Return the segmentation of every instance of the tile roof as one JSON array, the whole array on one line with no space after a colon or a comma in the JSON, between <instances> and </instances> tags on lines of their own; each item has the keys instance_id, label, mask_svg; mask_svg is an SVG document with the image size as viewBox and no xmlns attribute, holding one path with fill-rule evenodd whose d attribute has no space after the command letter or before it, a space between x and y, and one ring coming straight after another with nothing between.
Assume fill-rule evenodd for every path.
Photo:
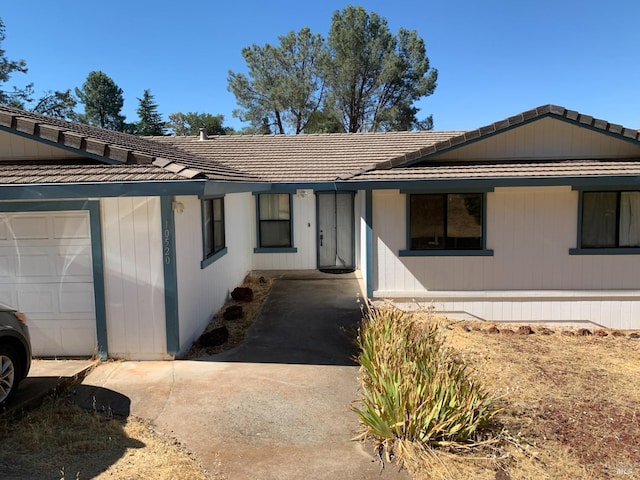
<instances>
[{"instance_id":1,"label":"tile roof","mask_svg":"<svg viewBox=\"0 0 640 480\"><path fill-rule=\"evenodd\" d=\"M71 164L67 165L51 164L29 164L19 163L15 164L0 162L0 185L39 184L86 183L153 181L174 181L183 180L185 178L153 165L119 165L97 164Z\"/></svg>"},{"instance_id":2,"label":"tile roof","mask_svg":"<svg viewBox=\"0 0 640 480\"><path fill-rule=\"evenodd\" d=\"M349 179L355 181L374 181L451 179L530 178L553 177L612 176L640 176L640 161L582 160L564 160L562 161L520 162L505 162L466 164L425 164L421 166L382 170L374 170L366 172Z\"/></svg>"},{"instance_id":3,"label":"tile roof","mask_svg":"<svg viewBox=\"0 0 640 480\"><path fill-rule=\"evenodd\" d=\"M221 181L270 182L285 183L434 178L485 178L537 176L608 175L638 175L636 162L626 161L591 161L465 164L437 165L435 155L449 149L493 135L537 119L550 116L640 144L640 132L553 105L546 105L472 131L438 131L293 135L244 135L212 136L202 140L198 137L141 137L65 121L6 107L0 107L0 128L41 139L50 144L66 147L95 160L76 165L51 162L46 165L30 165L24 162L0 165L0 183L94 182L205 179ZM101 158L113 165L96 165Z\"/></svg>"},{"instance_id":4,"label":"tile roof","mask_svg":"<svg viewBox=\"0 0 640 480\"><path fill-rule=\"evenodd\" d=\"M166 145L137 136L66 121L8 107L2 106L0 110L0 127L36 137L51 143L77 150L91 156L105 158L115 163L126 164L147 164L174 174L183 179L202 178L209 178L213 180L250 180L254 178L241 173L210 159L203 159ZM154 171L150 167L149 172Z\"/></svg>"},{"instance_id":5,"label":"tile roof","mask_svg":"<svg viewBox=\"0 0 640 480\"><path fill-rule=\"evenodd\" d=\"M153 141L172 146L203 158L214 159L227 167L253 175L270 182L319 182L346 179L384 163L393 158L409 161L417 157L424 148L461 134L461 131L420 131L413 132L357 133L286 135L233 135L211 136L204 140L194 136L172 137L153 137Z\"/></svg>"}]
</instances>

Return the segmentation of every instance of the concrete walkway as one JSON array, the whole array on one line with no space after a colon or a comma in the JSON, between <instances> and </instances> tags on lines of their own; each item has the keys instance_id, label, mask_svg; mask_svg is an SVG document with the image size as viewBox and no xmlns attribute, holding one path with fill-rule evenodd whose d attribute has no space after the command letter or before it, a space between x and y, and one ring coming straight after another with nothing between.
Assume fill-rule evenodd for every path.
<instances>
[{"instance_id":1,"label":"concrete walkway","mask_svg":"<svg viewBox=\"0 0 640 480\"><path fill-rule=\"evenodd\" d=\"M357 367L353 361L352 333L361 315L356 300L360 290L359 280L353 274L341 275L301 272L279 275L259 317L244 343L235 349L224 354L187 361L161 362L110 362L100 365L87 376L78 390L78 402L96 404L120 413L133 415L153 421L159 430L176 438L201 461L208 470L221 473L228 480L339 479L343 480L388 479L406 479L406 474L389 465L380 476L380 466L359 442L350 441L359 430L358 418L350 409L352 401L357 397Z\"/></svg>"}]
</instances>

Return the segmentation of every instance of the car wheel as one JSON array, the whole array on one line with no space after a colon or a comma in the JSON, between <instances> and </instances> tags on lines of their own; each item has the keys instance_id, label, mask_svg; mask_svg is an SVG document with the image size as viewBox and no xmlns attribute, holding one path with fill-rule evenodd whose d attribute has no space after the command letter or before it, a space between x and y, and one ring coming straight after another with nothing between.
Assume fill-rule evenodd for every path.
<instances>
[{"instance_id":1,"label":"car wheel","mask_svg":"<svg viewBox=\"0 0 640 480\"><path fill-rule=\"evenodd\" d=\"M0 345L0 407L5 406L15 393L20 379L20 359L18 354L10 345Z\"/></svg>"}]
</instances>

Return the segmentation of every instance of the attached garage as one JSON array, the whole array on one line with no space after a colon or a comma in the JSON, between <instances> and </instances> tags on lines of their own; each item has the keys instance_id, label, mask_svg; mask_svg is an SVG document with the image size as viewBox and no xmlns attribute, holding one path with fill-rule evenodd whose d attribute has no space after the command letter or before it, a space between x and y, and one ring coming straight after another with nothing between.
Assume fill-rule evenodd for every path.
<instances>
[{"instance_id":1,"label":"attached garage","mask_svg":"<svg viewBox=\"0 0 640 480\"><path fill-rule=\"evenodd\" d=\"M97 340L90 214L89 210L42 210L40 211L0 212L0 301L15 306L27 314L31 331L33 352L35 356L91 356L97 352ZM10 209L16 204L7 203L2 209Z\"/></svg>"}]
</instances>

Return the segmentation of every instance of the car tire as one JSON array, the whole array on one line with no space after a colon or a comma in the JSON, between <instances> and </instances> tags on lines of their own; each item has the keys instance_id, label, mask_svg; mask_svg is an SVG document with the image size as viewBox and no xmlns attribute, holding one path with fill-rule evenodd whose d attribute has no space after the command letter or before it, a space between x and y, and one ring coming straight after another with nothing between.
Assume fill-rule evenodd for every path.
<instances>
[{"instance_id":1,"label":"car tire","mask_svg":"<svg viewBox=\"0 0 640 480\"><path fill-rule=\"evenodd\" d=\"M0 344L0 408L3 408L11 399L15 394L21 378L21 361L19 353L10 345L6 345Z\"/></svg>"}]
</instances>

